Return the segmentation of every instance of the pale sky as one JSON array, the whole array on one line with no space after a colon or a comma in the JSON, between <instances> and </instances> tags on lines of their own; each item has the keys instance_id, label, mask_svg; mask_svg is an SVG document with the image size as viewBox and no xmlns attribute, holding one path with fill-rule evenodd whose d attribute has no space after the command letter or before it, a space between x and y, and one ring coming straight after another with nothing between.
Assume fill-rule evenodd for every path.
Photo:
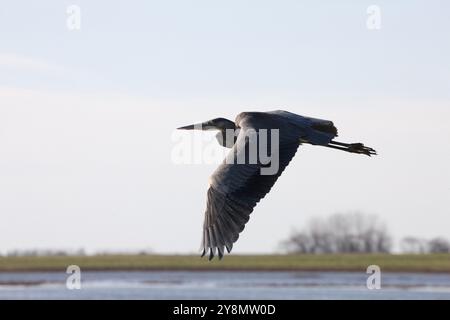
<instances>
[{"instance_id":1,"label":"pale sky","mask_svg":"<svg viewBox=\"0 0 450 320\"><path fill-rule=\"evenodd\" d=\"M199 247L206 200L207 179L216 165L175 165L170 157L175 143L172 138L174 128L221 116L234 120L238 112L283 109L304 115L333 120L343 141L364 143L378 150L379 156L370 158L312 146L303 146L272 191L257 207L233 252L276 252L279 243L294 229L300 229L313 217L356 210L381 216L397 239L410 235L425 237L443 236L450 238L450 126L450 54L448 1L325 1L320 4L315 1L136 1L114 5L109 1L11 1L0 8L0 252L16 249L51 248L98 250L134 250L150 248L157 252L195 253ZM66 8L73 3L81 8L81 30L68 30ZM381 8L381 30L367 30L367 7L374 4Z\"/></svg>"}]
</instances>

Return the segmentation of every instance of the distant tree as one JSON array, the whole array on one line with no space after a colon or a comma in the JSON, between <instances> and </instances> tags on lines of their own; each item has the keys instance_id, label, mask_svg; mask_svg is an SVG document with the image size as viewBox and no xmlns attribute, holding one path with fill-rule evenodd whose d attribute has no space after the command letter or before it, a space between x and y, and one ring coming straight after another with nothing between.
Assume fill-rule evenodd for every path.
<instances>
[{"instance_id":1,"label":"distant tree","mask_svg":"<svg viewBox=\"0 0 450 320\"><path fill-rule=\"evenodd\" d=\"M335 214L325 219L317 218L310 221L304 230L294 232L283 244L288 251L298 253L311 253L315 254L326 253L385 253L390 252L392 244L391 236L387 230L386 225L379 220L377 216L370 215L366 215L359 213L349 213L345 214Z\"/></svg>"},{"instance_id":2,"label":"distant tree","mask_svg":"<svg viewBox=\"0 0 450 320\"><path fill-rule=\"evenodd\" d=\"M434 239L429 240L421 238L411 237L405 237L401 242L401 249L403 253L417 254L440 253L450 253L450 241L442 237L432 238Z\"/></svg>"},{"instance_id":3,"label":"distant tree","mask_svg":"<svg viewBox=\"0 0 450 320\"><path fill-rule=\"evenodd\" d=\"M425 239L414 237L409 236L402 239L400 245L401 250L403 253L416 254L424 254L429 252L428 241Z\"/></svg>"},{"instance_id":4,"label":"distant tree","mask_svg":"<svg viewBox=\"0 0 450 320\"><path fill-rule=\"evenodd\" d=\"M302 253L308 254L309 253L314 253L314 247L311 240L310 236L302 232L294 232L288 240L282 243L282 246L286 248L287 250L291 252Z\"/></svg>"},{"instance_id":5,"label":"distant tree","mask_svg":"<svg viewBox=\"0 0 450 320\"><path fill-rule=\"evenodd\" d=\"M430 253L450 253L450 243L447 239L440 237L430 240L428 244Z\"/></svg>"}]
</instances>

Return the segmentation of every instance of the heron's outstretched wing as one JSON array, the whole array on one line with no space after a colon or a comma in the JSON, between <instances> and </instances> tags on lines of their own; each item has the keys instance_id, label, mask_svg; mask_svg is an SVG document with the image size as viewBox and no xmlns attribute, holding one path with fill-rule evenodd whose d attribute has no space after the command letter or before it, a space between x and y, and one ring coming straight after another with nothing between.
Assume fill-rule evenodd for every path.
<instances>
[{"instance_id":1,"label":"heron's outstretched wing","mask_svg":"<svg viewBox=\"0 0 450 320\"><path fill-rule=\"evenodd\" d=\"M237 121L241 129L236 142L227 157L210 178L210 186L207 193L207 204L203 229L202 250L202 256L209 252L209 259L213 258L216 253L222 259L225 247L229 253L232 249L233 243L237 241L247 222L251 213L256 205L270 190L296 153L300 143L301 129L288 123L281 117L264 113L243 113L238 116ZM258 131L262 129L279 129L279 168L275 175L261 175L261 169L263 165L259 163L255 164L237 164L240 155L244 152L248 152L248 130L254 130Z\"/></svg>"}]
</instances>

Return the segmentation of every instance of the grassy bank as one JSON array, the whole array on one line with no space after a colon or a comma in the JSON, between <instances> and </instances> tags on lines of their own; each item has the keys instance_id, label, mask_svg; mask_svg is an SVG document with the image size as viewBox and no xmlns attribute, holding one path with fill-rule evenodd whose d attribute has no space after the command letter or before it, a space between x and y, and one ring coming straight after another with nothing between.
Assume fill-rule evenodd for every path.
<instances>
[{"instance_id":1,"label":"grassy bank","mask_svg":"<svg viewBox=\"0 0 450 320\"><path fill-rule=\"evenodd\" d=\"M82 270L219 270L275 270L310 271L314 270L327 271L357 271L366 270L367 266L374 264L380 266L383 271L426 272L450 272L450 255L340 255L228 255L221 261L214 260L210 262L197 256L181 255L108 255L86 256L61 256L39 257L0 257L0 272L11 271L56 271L65 270L68 265L74 264L80 266Z\"/></svg>"}]
</instances>

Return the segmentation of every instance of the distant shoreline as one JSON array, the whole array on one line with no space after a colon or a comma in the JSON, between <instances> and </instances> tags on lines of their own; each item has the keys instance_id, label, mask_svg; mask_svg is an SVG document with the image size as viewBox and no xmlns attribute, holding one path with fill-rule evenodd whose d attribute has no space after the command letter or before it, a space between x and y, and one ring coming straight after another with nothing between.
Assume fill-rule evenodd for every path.
<instances>
[{"instance_id":1,"label":"distant shoreline","mask_svg":"<svg viewBox=\"0 0 450 320\"><path fill-rule=\"evenodd\" d=\"M105 255L83 256L34 256L12 257L0 257L0 272L42 272L65 271L69 265L78 265L83 271L121 271L125 272L142 271L183 271L202 272L206 271L265 272L275 271L308 272L320 271L339 272L366 272L368 265L378 265L382 271L395 272L416 272L439 273L450 273L450 254L402 255L380 254L341 254L319 255L226 255L222 261L215 260L209 261L196 255L153 255Z\"/></svg>"},{"instance_id":2,"label":"distant shoreline","mask_svg":"<svg viewBox=\"0 0 450 320\"><path fill-rule=\"evenodd\" d=\"M98 269L82 268L82 271L89 272L150 272L191 272L195 273L204 272L216 273L225 272L233 273L244 272L254 273L265 272L284 272L313 273L318 272L351 273L356 272L365 273L365 270L357 269L315 269L311 270L307 269L230 269L226 268L204 269L194 269L188 268L182 269L157 269L153 268L131 269L110 269L106 268L102 269ZM35 273L58 272L65 272L65 268L56 268L54 269L31 269L9 270L0 270L0 274L5 273L15 273L19 274L24 273ZM403 269L395 270L390 269L384 271L391 273L413 273L436 274L450 274L450 271L425 270L401 270Z\"/></svg>"}]
</instances>

